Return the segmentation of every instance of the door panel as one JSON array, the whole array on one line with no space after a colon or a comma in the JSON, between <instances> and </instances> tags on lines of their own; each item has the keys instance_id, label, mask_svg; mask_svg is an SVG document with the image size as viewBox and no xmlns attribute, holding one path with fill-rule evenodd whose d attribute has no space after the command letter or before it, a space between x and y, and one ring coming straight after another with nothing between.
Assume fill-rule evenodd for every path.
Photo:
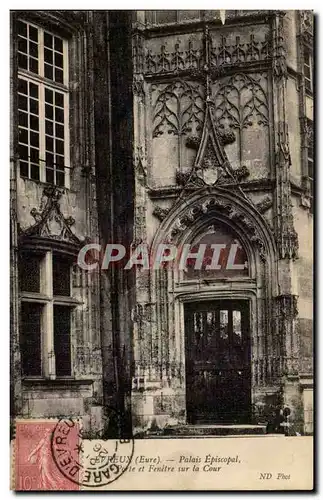
<instances>
[{"instance_id":1,"label":"door panel","mask_svg":"<svg viewBox=\"0 0 323 500\"><path fill-rule=\"evenodd\" d=\"M218 300L212 302L190 303L185 306L186 375L187 414L189 423L201 423L205 422L222 423L248 423L250 416L251 388L249 319L249 301L224 301Z\"/></svg>"}]
</instances>

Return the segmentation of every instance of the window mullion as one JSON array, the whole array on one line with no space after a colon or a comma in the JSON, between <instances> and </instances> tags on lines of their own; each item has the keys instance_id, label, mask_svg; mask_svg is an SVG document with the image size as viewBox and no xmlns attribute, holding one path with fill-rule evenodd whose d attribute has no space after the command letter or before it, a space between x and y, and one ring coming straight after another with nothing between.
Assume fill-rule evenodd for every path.
<instances>
[{"instance_id":1,"label":"window mullion","mask_svg":"<svg viewBox=\"0 0 323 500\"><path fill-rule=\"evenodd\" d=\"M68 189L70 186L70 157L69 134L69 94L65 92L64 101L64 161L65 169L64 167L65 173L65 185Z\"/></svg>"},{"instance_id":2,"label":"window mullion","mask_svg":"<svg viewBox=\"0 0 323 500\"><path fill-rule=\"evenodd\" d=\"M55 379L55 360L54 343L53 320L53 287L52 264L52 252L50 251L45 254L42 264L41 273L41 282L42 290L48 297L50 299L44 307L42 330L42 338L43 372L45 377L51 379Z\"/></svg>"},{"instance_id":3,"label":"window mullion","mask_svg":"<svg viewBox=\"0 0 323 500\"><path fill-rule=\"evenodd\" d=\"M39 84L39 137L40 159L40 179L42 182L46 182L46 166L45 143L45 88L43 84Z\"/></svg>"},{"instance_id":4,"label":"window mullion","mask_svg":"<svg viewBox=\"0 0 323 500\"><path fill-rule=\"evenodd\" d=\"M40 153L40 179L42 182L46 182L46 166L45 159L46 161L45 152L45 93L44 84L39 83L39 137L40 145L39 143ZM44 31L40 27L39 32L39 49L38 53L39 61L39 76L42 77L44 76Z\"/></svg>"},{"instance_id":5,"label":"window mullion","mask_svg":"<svg viewBox=\"0 0 323 500\"><path fill-rule=\"evenodd\" d=\"M44 30L40 28L39 29L39 50L38 54L39 60L39 75L40 77L44 77Z\"/></svg>"},{"instance_id":6,"label":"window mullion","mask_svg":"<svg viewBox=\"0 0 323 500\"><path fill-rule=\"evenodd\" d=\"M70 156L69 133L69 92L65 92L64 95L64 161L65 185L68 189L70 186ZM65 40L63 43L63 77L64 75L63 83L67 88L69 84L69 71L68 48L68 42Z\"/></svg>"}]
</instances>

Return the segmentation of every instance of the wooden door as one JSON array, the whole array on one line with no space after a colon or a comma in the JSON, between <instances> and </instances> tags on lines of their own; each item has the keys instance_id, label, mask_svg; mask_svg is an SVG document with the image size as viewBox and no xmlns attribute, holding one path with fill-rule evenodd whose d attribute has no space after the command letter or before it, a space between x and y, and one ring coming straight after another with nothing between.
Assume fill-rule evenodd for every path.
<instances>
[{"instance_id":1,"label":"wooden door","mask_svg":"<svg viewBox=\"0 0 323 500\"><path fill-rule=\"evenodd\" d=\"M245 300L217 300L210 302L190 303L185 305L186 372L186 393L188 422L193 424L198 423L219 423L236 424L249 423L250 418L251 390L250 344L249 325L249 302Z\"/></svg>"}]
</instances>

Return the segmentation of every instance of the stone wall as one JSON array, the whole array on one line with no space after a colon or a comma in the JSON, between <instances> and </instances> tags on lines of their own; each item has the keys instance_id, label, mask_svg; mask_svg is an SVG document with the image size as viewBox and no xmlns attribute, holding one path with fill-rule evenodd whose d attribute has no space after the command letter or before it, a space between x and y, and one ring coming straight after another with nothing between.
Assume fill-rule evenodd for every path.
<instances>
[{"instance_id":1,"label":"stone wall","mask_svg":"<svg viewBox=\"0 0 323 500\"><path fill-rule=\"evenodd\" d=\"M305 92L298 36L300 14L296 12L251 11L246 19L242 11L227 11L224 26L214 11L206 11L193 22L159 23L152 13L148 20L141 11L133 23L134 95L134 145L136 169L136 210L142 215L135 220L135 230L145 242L154 247L157 241L178 241L178 234L188 232L186 219L179 216L173 240L169 222L182 204L189 210L195 189L211 192L205 185L227 185L218 173L210 172L209 181L200 182L199 169L221 168L221 158L202 144L209 126L207 114L210 108L216 133L229 166L225 175L235 177L232 188L246 197L257 212L257 220L265 221L267 236L263 236L265 247L274 238L272 270L258 274L269 281L265 299L259 293L255 305L262 321L254 326L254 344L265 342L254 359L253 420L267 418L273 407L284 404L292 408L292 417L300 429L303 418L300 368L311 355L303 350L310 331L308 308L298 291L302 276L311 264L311 251L303 255L303 247L310 233L311 216L306 199L308 193L304 187L304 163L302 129L302 116L310 114L311 104ZM162 426L185 421L186 417L184 345L178 336L182 336L181 313L176 304L176 288L180 283L168 275L164 285L153 273L137 271L136 303L138 308L134 317L134 346L135 372L132 392L135 427L139 429L155 425ZM167 348L174 356L176 367L173 374L159 356ZM275 359L279 366L279 376L273 383L269 359ZM261 255L262 250L254 244L255 255ZM196 291L203 295L203 287L200 282Z\"/></svg>"},{"instance_id":2,"label":"stone wall","mask_svg":"<svg viewBox=\"0 0 323 500\"><path fill-rule=\"evenodd\" d=\"M93 56L91 44L92 27L87 18L87 14L75 11L65 12L52 11L39 13L25 12L21 17L52 31L57 23L63 28L64 36L69 40L70 54L70 137L71 155L70 182L68 188L54 188L41 182L24 179L19 176L19 161L16 139L16 120L15 95L17 83L17 69L14 54L16 43L14 37L15 23L19 13L12 13L13 41L12 77L13 103L11 121L13 129L12 136L12 173L11 218L13 238L11 263L13 276L11 281L13 310L19 309L18 290L17 256L31 235L39 237L38 246L50 245L52 249L65 247L70 252L74 244L74 263L79 248L87 241L98 241L98 215L96 199L95 170L95 155L93 139L95 125L93 118ZM73 265L72 296L79 303L72 310L71 351L73 371L73 380L36 380L21 379L19 328L18 314L12 314L11 318L13 386L12 397L12 414L29 418L71 415L88 415L92 420L91 425L101 425L98 411L93 417L91 407L100 407L102 414L103 396L100 316L99 275L87 273Z\"/></svg>"}]
</instances>

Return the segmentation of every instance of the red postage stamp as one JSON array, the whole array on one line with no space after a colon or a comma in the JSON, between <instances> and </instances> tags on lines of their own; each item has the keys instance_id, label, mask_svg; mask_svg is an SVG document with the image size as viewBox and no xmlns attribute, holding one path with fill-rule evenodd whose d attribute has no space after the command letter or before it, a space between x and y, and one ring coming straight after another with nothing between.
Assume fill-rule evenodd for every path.
<instances>
[{"instance_id":1,"label":"red postage stamp","mask_svg":"<svg viewBox=\"0 0 323 500\"><path fill-rule=\"evenodd\" d=\"M16 422L15 455L15 491L50 490L79 490L80 486L76 482L72 482L57 466L56 462L53 457L51 440L57 421L45 420L37 420L33 421L24 420ZM71 437L75 442L75 453L77 453L78 437L77 429L75 428Z\"/></svg>"}]
</instances>

